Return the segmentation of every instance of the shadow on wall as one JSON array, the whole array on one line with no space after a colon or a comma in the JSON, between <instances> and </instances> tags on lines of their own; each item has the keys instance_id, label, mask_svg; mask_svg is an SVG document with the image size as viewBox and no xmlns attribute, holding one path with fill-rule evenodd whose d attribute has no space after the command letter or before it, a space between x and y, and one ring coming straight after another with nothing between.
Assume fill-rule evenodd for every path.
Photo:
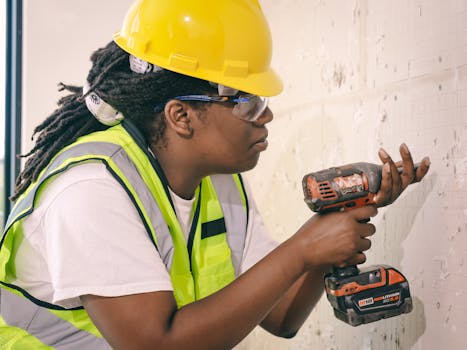
<instances>
[{"instance_id":1,"label":"shadow on wall","mask_svg":"<svg viewBox=\"0 0 467 350\"><path fill-rule=\"evenodd\" d=\"M401 243L406 240L410 233L415 229L414 224L419 212L423 208L427 198L433 190L433 183L436 183L437 175L429 173L420 183L410 185L406 192L402 194L401 198L398 198L394 204L386 207L381 219L377 227L384 236L384 246L391 248L384 253L385 257L390 255L390 260L400 266L404 255Z\"/></svg>"},{"instance_id":2,"label":"shadow on wall","mask_svg":"<svg viewBox=\"0 0 467 350\"><path fill-rule=\"evenodd\" d=\"M426 321L425 310L424 305L421 299L416 296L412 295L412 299L414 308L412 312L406 316L400 339L401 349L411 349L416 343L421 336L425 333L426 327ZM404 330L406 329L405 324L410 324L412 328L409 332Z\"/></svg>"},{"instance_id":3,"label":"shadow on wall","mask_svg":"<svg viewBox=\"0 0 467 350\"><path fill-rule=\"evenodd\" d=\"M397 206L388 206L381 221L377 226L381 229L384 224L384 247L388 247L384 260L391 260L391 264L401 267L404 254L402 243L416 227L413 226L420 211L423 207L429 195L433 190L432 184L436 182L437 175L434 173L428 175L421 183L412 185L414 188L397 200ZM402 316L400 323L391 335L390 340L383 332L383 341L391 343L395 345L395 349L411 349L425 332L426 328L426 320L424 304L422 300L412 293L415 291L411 288L412 299L414 308L412 312ZM396 240L394 237L387 241L387 237L397 234ZM406 275L410 286L411 277ZM392 259L387 259L388 255Z\"/></svg>"}]
</instances>

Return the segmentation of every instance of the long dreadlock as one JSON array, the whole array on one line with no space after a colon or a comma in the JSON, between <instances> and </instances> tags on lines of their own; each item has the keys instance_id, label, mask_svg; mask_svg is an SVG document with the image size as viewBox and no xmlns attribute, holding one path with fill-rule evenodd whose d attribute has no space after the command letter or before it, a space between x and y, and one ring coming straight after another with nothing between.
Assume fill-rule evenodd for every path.
<instances>
[{"instance_id":1,"label":"long dreadlock","mask_svg":"<svg viewBox=\"0 0 467 350\"><path fill-rule=\"evenodd\" d=\"M143 74L132 72L129 66L129 55L117 46L114 42L110 42L106 47L96 50L91 56L92 66L87 77L87 81L90 87L89 92L94 91L105 101L120 112L135 124L149 142L157 142L163 138L166 126L163 112L155 113L153 108L162 104L172 97L189 94L204 93L212 90L208 82L165 70ZM23 170L16 179L15 194L10 197L12 201L16 200L38 177L41 172L61 149L74 142L80 137L96 131L104 130L109 127L98 122L87 108L84 100L82 87L59 83L59 91L65 90L71 93L59 99L57 109L34 129L33 136L38 135L33 148L28 153L18 156L25 158L29 157Z\"/></svg>"}]
</instances>

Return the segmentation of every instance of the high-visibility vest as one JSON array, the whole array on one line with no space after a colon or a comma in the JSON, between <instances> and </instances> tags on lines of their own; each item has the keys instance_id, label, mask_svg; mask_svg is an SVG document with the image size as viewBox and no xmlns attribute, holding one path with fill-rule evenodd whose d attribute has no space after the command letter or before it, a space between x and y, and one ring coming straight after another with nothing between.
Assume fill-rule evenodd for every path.
<instances>
[{"instance_id":1,"label":"high-visibility vest","mask_svg":"<svg viewBox=\"0 0 467 350\"><path fill-rule=\"evenodd\" d=\"M178 221L163 172L149 150L141 134L131 123L124 120L122 124L84 136L58 153L41 173L38 179L20 196L10 214L0 244L0 345L0 349L111 349L82 307L67 309L36 298L16 284L15 256L24 238L22 228L23 220L33 212L35 203L40 194L53 179L71 167L86 162L101 162L125 189L138 212L154 248L154 253L160 255L170 274L178 308L214 293L233 281L239 272L245 241L248 218L248 202L240 175L217 175L204 178L196 190L191 231L186 241Z\"/></svg>"}]
</instances>

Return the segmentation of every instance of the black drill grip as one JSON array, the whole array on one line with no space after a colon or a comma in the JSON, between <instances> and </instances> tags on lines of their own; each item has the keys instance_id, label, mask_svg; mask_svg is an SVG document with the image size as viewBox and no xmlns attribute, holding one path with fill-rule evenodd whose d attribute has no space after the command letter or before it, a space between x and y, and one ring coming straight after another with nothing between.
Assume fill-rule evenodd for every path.
<instances>
[{"instance_id":1,"label":"black drill grip","mask_svg":"<svg viewBox=\"0 0 467 350\"><path fill-rule=\"evenodd\" d=\"M359 270L356 265L352 265L354 266L349 266L342 268L334 266L333 266L332 270L332 274L340 278L348 277L358 275L359 271Z\"/></svg>"},{"instance_id":2,"label":"black drill grip","mask_svg":"<svg viewBox=\"0 0 467 350\"><path fill-rule=\"evenodd\" d=\"M359 271L359 270L356 265L351 265L353 266L349 266L342 268L334 266L332 269L332 274L341 278L346 277L348 277L358 275ZM370 221L370 218L366 218L358 221L361 223L366 223Z\"/></svg>"}]
</instances>

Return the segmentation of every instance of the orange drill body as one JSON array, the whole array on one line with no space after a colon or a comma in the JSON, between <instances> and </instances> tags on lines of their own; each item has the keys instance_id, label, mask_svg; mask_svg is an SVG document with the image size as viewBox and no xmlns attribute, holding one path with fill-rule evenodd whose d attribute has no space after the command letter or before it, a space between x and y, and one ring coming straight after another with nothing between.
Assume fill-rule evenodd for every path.
<instances>
[{"instance_id":1,"label":"orange drill body","mask_svg":"<svg viewBox=\"0 0 467 350\"><path fill-rule=\"evenodd\" d=\"M355 163L339 167L335 167L313 173L307 174L303 179L302 183L305 196L305 201L312 211L319 212L345 210L366 205L375 204L374 198L381 185L382 166L369 163Z\"/></svg>"}]
</instances>

